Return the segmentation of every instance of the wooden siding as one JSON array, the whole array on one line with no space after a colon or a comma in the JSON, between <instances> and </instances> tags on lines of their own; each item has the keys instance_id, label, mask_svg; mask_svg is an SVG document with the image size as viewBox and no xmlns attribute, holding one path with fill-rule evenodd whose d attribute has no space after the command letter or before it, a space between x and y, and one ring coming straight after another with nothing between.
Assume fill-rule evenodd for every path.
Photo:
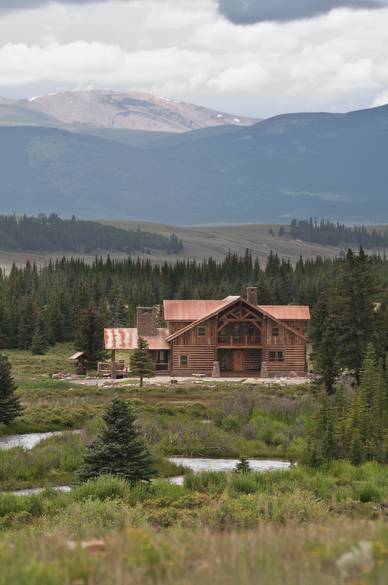
<instances>
[{"instance_id":1,"label":"wooden siding","mask_svg":"<svg viewBox=\"0 0 388 585\"><path fill-rule=\"evenodd\" d=\"M168 335L171 335L184 328L188 325L192 323L191 321L171 321L167 323L168 331Z\"/></svg>"},{"instance_id":2,"label":"wooden siding","mask_svg":"<svg viewBox=\"0 0 388 585\"><path fill-rule=\"evenodd\" d=\"M171 364L173 373L179 375L190 375L193 373L202 373L210 375L212 372L215 359L215 350L213 345L205 346L173 345L172 348ZM187 366L182 367L180 361L181 356L188 356L188 361Z\"/></svg>"},{"instance_id":3,"label":"wooden siding","mask_svg":"<svg viewBox=\"0 0 388 585\"><path fill-rule=\"evenodd\" d=\"M242 375L244 370L246 374L252 373L259 376L262 362L267 364L268 375L272 377L289 375L293 373L302 376L307 372L306 353L306 341L279 323L257 311L257 317L252 313L252 309L237 304L236 306L223 310L217 315L212 316L173 339L170 345L171 349L170 360L170 371L172 375L187 376L194 374L202 374L211 375L215 361L222 361L222 355L225 362L223 370L230 375L234 371L236 375ZM243 345L239 339L233 339L228 346L221 343L220 333L228 323L232 325L240 323L254 323L259 335L261 329L261 343L251 343L250 347ZM177 333L188 325L190 321L172 321L167 324L170 334ZM290 320L283 323L299 333L305 334L305 322ZM270 361L269 357L271 351L284 352L284 360ZM187 365L181 365L181 356L187 356ZM228 363L230 367L229 372L225 367Z\"/></svg>"},{"instance_id":4,"label":"wooden siding","mask_svg":"<svg viewBox=\"0 0 388 585\"><path fill-rule=\"evenodd\" d=\"M282 346L266 347L263 351L263 361L267 363L267 369L270 376L286 376L293 372L299 375L303 375L307 372L306 353L306 349L305 345L295 345L291 346ZM280 351L284 351L284 361L270 361L270 354L271 350L277 353Z\"/></svg>"},{"instance_id":5,"label":"wooden siding","mask_svg":"<svg viewBox=\"0 0 388 585\"><path fill-rule=\"evenodd\" d=\"M305 341L290 331L273 321L268 319L267 321L266 334L266 341L265 345L270 346L277 347L298 345L304 347Z\"/></svg>"}]
</instances>

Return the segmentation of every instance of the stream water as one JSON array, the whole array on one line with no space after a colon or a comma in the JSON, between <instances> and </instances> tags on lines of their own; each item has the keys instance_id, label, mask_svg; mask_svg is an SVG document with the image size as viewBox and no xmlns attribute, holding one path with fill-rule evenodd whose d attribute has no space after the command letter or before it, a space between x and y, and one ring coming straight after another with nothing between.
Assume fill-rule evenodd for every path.
<instances>
[{"instance_id":1,"label":"stream water","mask_svg":"<svg viewBox=\"0 0 388 585\"><path fill-rule=\"evenodd\" d=\"M211 471L232 472L236 467L238 460L234 459L188 458L190 457L172 457L168 459L174 463L185 467L196 473ZM0 449L9 449L19 447L30 450L42 441L53 436L61 436L69 432L74 433L78 433L82 431L62 431L59 432L33 433L29 434L0 437ZM287 461L273 460L250 459L249 463L252 470L258 472L268 472L274 470L284 470L289 468L291 464ZM42 492L45 488L33 488L15 491L10 493L21 496L37 494ZM184 481L184 476L168 478L170 482L178 485L182 485ZM60 486L52 489L63 492L68 492L72 489L68 486Z\"/></svg>"},{"instance_id":2,"label":"stream water","mask_svg":"<svg viewBox=\"0 0 388 585\"><path fill-rule=\"evenodd\" d=\"M181 465L189 469L195 473L199 473L208 471L217 472L232 472L236 467L238 460L236 459L220 459L198 458L174 457L170 458L170 461L178 465ZM289 469L291 465L288 461L270 460L250 459L249 464L252 471L259 472L267 472L275 470L282 470ZM169 479L170 482L178 485L182 485L184 481L184 476L178 476Z\"/></svg>"},{"instance_id":3,"label":"stream water","mask_svg":"<svg viewBox=\"0 0 388 585\"><path fill-rule=\"evenodd\" d=\"M21 447L27 450L30 450L44 440L52 437L65 435L67 433L79 433L82 431L56 431L58 432L53 432L33 433L17 435L11 435L0 437L0 449L10 449L18 447Z\"/></svg>"}]
</instances>

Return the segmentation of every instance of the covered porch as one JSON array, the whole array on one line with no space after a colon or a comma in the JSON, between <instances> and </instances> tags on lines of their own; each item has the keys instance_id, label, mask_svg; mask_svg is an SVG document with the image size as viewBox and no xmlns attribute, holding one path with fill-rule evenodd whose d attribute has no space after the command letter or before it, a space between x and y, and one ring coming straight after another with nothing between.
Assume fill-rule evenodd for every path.
<instances>
[{"instance_id":1,"label":"covered porch","mask_svg":"<svg viewBox=\"0 0 388 585\"><path fill-rule=\"evenodd\" d=\"M242 349L231 349L219 348L217 352L217 356L220 367L220 372L222 376L241 376L245 374L253 376L259 376L261 372L262 360L262 350L258 348Z\"/></svg>"}]
</instances>

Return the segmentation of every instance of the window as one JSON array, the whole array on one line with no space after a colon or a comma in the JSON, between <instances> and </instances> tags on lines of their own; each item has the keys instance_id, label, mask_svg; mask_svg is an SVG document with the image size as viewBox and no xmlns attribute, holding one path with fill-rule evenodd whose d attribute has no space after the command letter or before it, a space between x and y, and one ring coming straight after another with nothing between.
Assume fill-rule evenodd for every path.
<instances>
[{"instance_id":1,"label":"window","mask_svg":"<svg viewBox=\"0 0 388 585\"><path fill-rule=\"evenodd\" d=\"M270 351L269 354L269 361L272 362L284 362L285 360L285 352L283 351Z\"/></svg>"},{"instance_id":2,"label":"window","mask_svg":"<svg viewBox=\"0 0 388 585\"><path fill-rule=\"evenodd\" d=\"M272 336L274 337L278 337L280 334L280 330L278 325L273 325L272 328Z\"/></svg>"},{"instance_id":3,"label":"window","mask_svg":"<svg viewBox=\"0 0 388 585\"><path fill-rule=\"evenodd\" d=\"M207 333L206 326L199 326L198 329L198 336L201 337L205 337Z\"/></svg>"},{"instance_id":4,"label":"window","mask_svg":"<svg viewBox=\"0 0 388 585\"><path fill-rule=\"evenodd\" d=\"M284 351L281 351L277 352L277 360L280 362L284 362L285 360L285 356Z\"/></svg>"},{"instance_id":5,"label":"window","mask_svg":"<svg viewBox=\"0 0 388 585\"><path fill-rule=\"evenodd\" d=\"M276 354L277 356L276 352L272 351L270 351L269 354L269 361L271 362L275 362L276 360Z\"/></svg>"},{"instance_id":6,"label":"window","mask_svg":"<svg viewBox=\"0 0 388 585\"><path fill-rule=\"evenodd\" d=\"M187 367L188 365L188 356L186 355L181 355L180 358L180 366L183 367Z\"/></svg>"}]
</instances>

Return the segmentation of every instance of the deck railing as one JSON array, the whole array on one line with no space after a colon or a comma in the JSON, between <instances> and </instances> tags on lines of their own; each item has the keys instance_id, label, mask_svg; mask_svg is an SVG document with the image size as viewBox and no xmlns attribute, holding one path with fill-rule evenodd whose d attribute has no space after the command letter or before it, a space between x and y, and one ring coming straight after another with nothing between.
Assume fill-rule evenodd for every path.
<instances>
[{"instance_id":1,"label":"deck railing","mask_svg":"<svg viewBox=\"0 0 388 585\"><path fill-rule=\"evenodd\" d=\"M241 335L237 336L233 335L218 335L218 345L237 346L254 346L261 345L261 335Z\"/></svg>"}]
</instances>

